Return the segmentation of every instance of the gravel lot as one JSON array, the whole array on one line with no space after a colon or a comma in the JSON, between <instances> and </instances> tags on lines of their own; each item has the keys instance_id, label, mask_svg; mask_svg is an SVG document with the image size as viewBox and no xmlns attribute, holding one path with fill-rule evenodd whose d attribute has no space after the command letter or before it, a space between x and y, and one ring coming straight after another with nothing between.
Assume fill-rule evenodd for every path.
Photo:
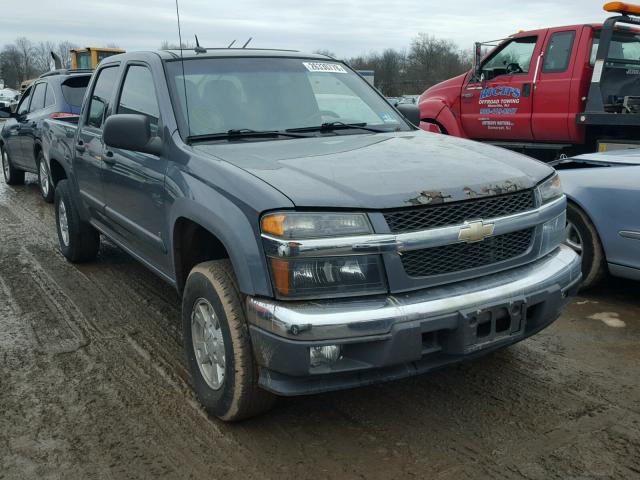
<instances>
[{"instance_id":1,"label":"gravel lot","mask_svg":"<svg viewBox=\"0 0 640 480\"><path fill-rule=\"evenodd\" d=\"M272 413L230 426L209 417L200 409L190 389L179 325L179 304L176 292L111 244L104 242L98 262L81 266L69 265L57 250L53 208L41 201L36 186L33 182L19 188L0 187L0 478L266 478L415 478L448 479L483 478L640 478L640 284L612 279L598 291L579 298L554 325L529 340L476 361L403 381L313 397L280 400Z\"/></svg>"}]
</instances>

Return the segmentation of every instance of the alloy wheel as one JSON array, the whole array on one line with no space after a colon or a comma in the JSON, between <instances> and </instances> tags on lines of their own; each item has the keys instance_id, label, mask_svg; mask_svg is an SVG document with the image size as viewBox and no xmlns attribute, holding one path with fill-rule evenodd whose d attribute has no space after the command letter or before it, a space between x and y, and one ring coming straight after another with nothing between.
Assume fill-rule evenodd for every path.
<instances>
[{"instance_id":1,"label":"alloy wheel","mask_svg":"<svg viewBox=\"0 0 640 480\"><path fill-rule=\"evenodd\" d=\"M58 207L58 223L62 241L65 247L69 247L69 229L68 220L65 203L61 200Z\"/></svg>"},{"instance_id":2,"label":"alloy wheel","mask_svg":"<svg viewBox=\"0 0 640 480\"><path fill-rule=\"evenodd\" d=\"M209 301L203 298L199 298L194 305L191 316L191 329L193 346L198 366L201 373L208 386L214 390L219 390L223 385L225 378L225 369L226 361L224 340L219 319Z\"/></svg>"}]
</instances>

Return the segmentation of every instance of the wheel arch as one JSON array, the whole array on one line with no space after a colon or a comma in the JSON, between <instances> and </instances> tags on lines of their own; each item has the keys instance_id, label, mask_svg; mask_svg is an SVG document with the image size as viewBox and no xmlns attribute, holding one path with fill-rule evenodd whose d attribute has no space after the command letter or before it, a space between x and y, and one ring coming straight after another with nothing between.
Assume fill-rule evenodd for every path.
<instances>
[{"instance_id":1,"label":"wheel arch","mask_svg":"<svg viewBox=\"0 0 640 480\"><path fill-rule=\"evenodd\" d=\"M248 295L272 295L271 285L264 256L254 231L247 219L237 207L221 211L221 215L198 204L183 202L175 209L171 227L171 250L177 291L182 294L189 273L194 266L205 261L228 258L232 265L241 292Z\"/></svg>"}]
</instances>

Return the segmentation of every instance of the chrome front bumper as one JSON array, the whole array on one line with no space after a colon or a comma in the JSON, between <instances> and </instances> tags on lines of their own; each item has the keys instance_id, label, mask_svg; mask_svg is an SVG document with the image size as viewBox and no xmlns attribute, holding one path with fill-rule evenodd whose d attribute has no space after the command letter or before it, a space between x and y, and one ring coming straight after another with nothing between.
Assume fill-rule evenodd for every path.
<instances>
[{"instance_id":1,"label":"chrome front bumper","mask_svg":"<svg viewBox=\"0 0 640 480\"><path fill-rule=\"evenodd\" d=\"M423 321L470 309L481 309L486 306L506 304L553 291L559 290L564 294L581 280L581 264L579 256L567 246L562 246L535 262L503 272L457 283L402 294L356 299L288 302L252 297L246 299L247 318L251 325L271 334L291 340L308 341L359 338L388 334L394 326L408 322Z\"/></svg>"}]
</instances>

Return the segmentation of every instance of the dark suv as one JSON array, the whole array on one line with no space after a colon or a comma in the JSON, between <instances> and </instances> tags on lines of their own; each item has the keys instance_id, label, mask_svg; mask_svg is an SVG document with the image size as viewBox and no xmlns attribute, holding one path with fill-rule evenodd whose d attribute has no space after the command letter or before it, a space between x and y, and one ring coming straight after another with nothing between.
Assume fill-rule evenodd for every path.
<instances>
[{"instance_id":1,"label":"dark suv","mask_svg":"<svg viewBox=\"0 0 640 480\"><path fill-rule=\"evenodd\" d=\"M24 172L38 173L40 190L43 197L50 204L53 200L54 194L47 165L43 160L41 141L42 124L44 119L77 116L80 112L82 101L91 76L91 70L78 70L74 71L56 70L42 75L25 91L15 111L5 123L0 133L0 148L2 155L2 163L5 181L12 185L24 183Z\"/></svg>"}]
</instances>

